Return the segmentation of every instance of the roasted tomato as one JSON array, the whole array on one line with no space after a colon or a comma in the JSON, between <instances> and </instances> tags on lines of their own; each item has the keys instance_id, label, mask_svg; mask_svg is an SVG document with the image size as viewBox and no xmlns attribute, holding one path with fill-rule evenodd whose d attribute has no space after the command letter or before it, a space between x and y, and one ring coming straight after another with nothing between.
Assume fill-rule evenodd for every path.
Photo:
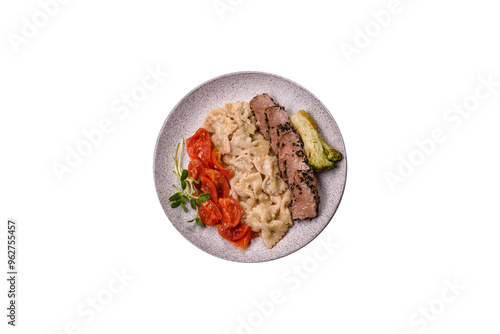
<instances>
[{"instance_id":1,"label":"roasted tomato","mask_svg":"<svg viewBox=\"0 0 500 334\"><path fill-rule=\"evenodd\" d=\"M189 178L194 179L192 180L197 180L200 178L202 171L204 167L203 163L198 159L194 159L190 161L188 165L188 169L189 175L188 173Z\"/></svg>"},{"instance_id":2,"label":"roasted tomato","mask_svg":"<svg viewBox=\"0 0 500 334\"><path fill-rule=\"evenodd\" d=\"M234 171L225 169L222 165L222 154L219 149L215 148L212 151L212 162L215 168L220 171L227 180L231 179L235 175Z\"/></svg>"},{"instance_id":3,"label":"roasted tomato","mask_svg":"<svg viewBox=\"0 0 500 334\"><path fill-rule=\"evenodd\" d=\"M239 224L236 228L232 229L227 229L221 224L217 224L218 231L221 236L225 239L229 241L239 247L246 249L252 238L252 233L249 226L245 224Z\"/></svg>"},{"instance_id":4,"label":"roasted tomato","mask_svg":"<svg viewBox=\"0 0 500 334\"><path fill-rule=\"evenodd\" d=\"M216 205L218 202L217 189L210 179L204 176L201 176L201 192L210 194L210 198Z\"/></svg>"},{"instance_id":5,"label":"roasted tomato","mask_svg":"<svg viewBox=\"0 0 500 334\"><path fill-rule=\"evenodd\" d=\"M212 160L212 156L211 151L212 145L209 133L206 129L201 128L191 137L186 139L187 152L191 160L199 159L206 167L211 168L213 165Z\"/></svg>"},{"instance_id":6,"label":"roasted tomato","mask_svg":"<svg viewBox=\"0 0 500 334\"><path fill-rule=\"evenodd\" d=\"M238 201L233 198L219 198L219 207L221 211L222 215L222 220L221 218L222 225L226 228L230 228L228 229L234 228L239 224L241 217L241 207Z\"/></svg>"},{"instance_id":7,"label":"roasted tomato","mask_svg":"<svg viewBox=\"0 0 500 334\"><path fill-rule=\"evenodd\" d=\"M222 217L222 215L219 209L214 203L211 199L208 200L202 203L198 210L198 214L203 223L208 226L212 226L219 222Z\"/></svg>"},{"instance_id":8,"label":"roasted tomato","mask_svg":"<svg viewBox=\"0 0 500 334\"><path fill-rule=\"evenodd\" d=\"M243 223L238 224L235 228L227 228L222 224L218 224L217 226L219 234L225 239L231 241L237 241L243 238L246 234L250 233L250 226Z\"/></svg>"},{"instance_id":9,"label":"roasted tomato","mask_svg":"<svg viewBox=\"0 0 500 334\"><path fill-rule=\"evenodd\" d=\"M245 236L237 241L229 241L232 243L241 248L246 249L250 243L250 242L252 238L252 234L250 230Z\"/></svg>"},{"instance_id":10,"label":"roasted tomato","mask_svg":"<svg viewBox=\"0 0 500 334\"><path fill-rule=\"evenodd\" d=\"M205 168L202 172L202 175L208 177L216 187L217 191L218 198L224 198L229 197L230 190L229 185L226 178L223 176L221 172L213 169L209 169Z\"/></svg>"},{"instance_id":11,"label":"roasted tomato","mask_svg":"<svg viewBox=\"0 0 500 334\"><path fill-rule=\"evenodd\" d=\"M251 231L251 239L252 239L256 238L260 236L260 233L258 232Z\"/></svg>"}]
</instances>

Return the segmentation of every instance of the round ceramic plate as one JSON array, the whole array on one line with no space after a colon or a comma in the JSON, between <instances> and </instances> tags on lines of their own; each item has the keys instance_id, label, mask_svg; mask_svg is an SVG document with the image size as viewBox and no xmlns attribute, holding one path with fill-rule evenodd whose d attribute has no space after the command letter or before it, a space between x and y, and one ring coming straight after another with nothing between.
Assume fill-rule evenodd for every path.
<instances>
[{"instance_id":1,"label":"round ceramic plate","mask_svg":"<svg viewBox=\"0 0 500 334\"><path fill-rule=\"evenodd\" d=\"M345 186L347 169L345 146L338 126L327 108L310 92L298 84L280 76L259 72L238 72L219 76L202 84L190 92L176 105L163 124L156 145L154 156L154 179L159 200L169 220L182 235L193 244L205 252L224 259L240 262L262 262L280 258L299 250L318 236L331 220L340 203ZM202 228L195 223L186 222L194 217L195 213L191 208L187 214L179 208L172 209L168 199L175 191L172 185L180 182L173 173L174 165L173 159L177 145L181 139L190 137L200 128L206 115L211 109L222 107L227 103L237 101L249 101L255 96L262 93L267 93L291 115L302 109L306 110L318 124L319 133L326 142L343 154L343 158L334 169L317 174L320 199L319 211L317 218L307 221L296 220L281 241L273 249L268 249L261 238L254 238L247 249L241 249L220 237L216 227ZM187 154L184 149L182 165L186 169L189 161Z\"/></svg>"}]
</instances>

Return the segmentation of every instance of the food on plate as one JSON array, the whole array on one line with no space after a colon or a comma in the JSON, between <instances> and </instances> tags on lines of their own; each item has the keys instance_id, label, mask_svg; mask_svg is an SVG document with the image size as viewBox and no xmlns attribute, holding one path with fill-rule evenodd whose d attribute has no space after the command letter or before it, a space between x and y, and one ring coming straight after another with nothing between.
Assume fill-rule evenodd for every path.
<instances>
[{"instance_id":1,"label":"food on plate","mask_svg":"<svg viewBox=\"0 0 500 334\"><path fill-rule=\"evenodd\" d=\"M198 213L201 220L204 224L208 226L212 226L219 222L222 218L222 214L216 204L210 199L202 203L201 207L198 209Z\"/></svg>"},{"instance_id":2,"label":"food on plate","mask_svg":"<svg viewBox=\"0 0 500 334\"><path fill-rule=\"evenodd\" d=\"M237 246L243 248L247 248L252 238L251 229L250 231L250 226L244 224L240 224L237 228L231 229L226 228L223 224L218 224L217 226L219 234L224 238L232 243Z\"/></svg>"},{"instance_id":3,"label":"food on plate","mask_svg":"<svg viewBox=\"0 0 500 334\"><path fill-rule=\"evenodd\" d=\"M252 109L261 133L263 134L266 140L270 140L268 121L265 111L267 108L276 106L277 104L270 98L268 94L261 94L253 98L250 102L250 108Z\"/></svg>"},{"instance_id":4,"label":"food on plate","mask_svg":"<svg viewBox=\"0 0 500 334\"><path fill-rule=\"evenodd\" d=\"M334 167L335 163L342 159L342 154L331 147L322 140L317 130L317 125L314 121L304 110L301 110L290 117L290 120L299 133L304 144L304 148L308 159L308 162L315 172L319 172L328 170Z\"/></svg>"},{"instance_id":5,"label":"food on plate","mask_svg":"<svg viewBox=\"0 0 500 334\"><path fill-rule=\"evenodd\" d=\"M316 122L303 110L290 117L282 106L274 102L268 94L259 94L248 103L238 101L209 111L203 122L203 127L199 128L194 135L186 139L186 147L190 160L187 170L181 168L182 142L176 148L174 172L180 180L181 187L173 186L179 191L170 197L172 209L180 206L188 213L187 202L197 212L194 220L202 227L215 225L220 236L241 248L247 248L253 238L260 235L268 248L273 248L285 235L295 219L312 219L318 215L319 196L316 177L314 173L332 168L343 156L325 143L319 135Z\"/></svg>"},{"instance_id":6,"label":"food on plate","mask_svg":"<svg viewBox=\"0 0 500 334\"><path fill-rule=\"evenodd\" d=\"M181 186L180 188L174 185L173 186L178 192L169 197L169 201L171 201L171 207L174 208L181 206L183 210L187 213L188 209L185 202L190 202L192 209L196 210L196 217L188 222L196 221L198 225L205 227L205 224L200 217L200 213L204 213L204 217L208 217L208 209L203 207L208 205L207 201L210 201L210 197L209 193L200 193L198 187L200 183L194 175L197 173L201 173L203 166L200 161L196 159L190 162L188 170L184 170L181 166L183 147L183 139L177 146L176 152L174 158L174 173L179 179Z\"/></svg>"},{"instance_id":7,"label":"food on plate","mask_svg":"<svg viewBox=\"0 0 500 334\"><path fill-rule=\"evenodd\" d=\"M268 94L261 94L253 98L250 104L260 130L263 134L267 132L267 137L270 141L272 150L278 158L278 165L282 177L290 187L292 193L291 212L293 219L310 219L317 216L317 212L319 200L319 195L317 187L317 180L311 168L308 163L308 159L304 150L304 145L299 134L290 121L288 115L283 107L277 104L270 98Z\"/></svg>"},{"instance_id":8,"label":"food on plate","mask_svg":"<svg viewBox=\"0 0 500 334\"><path fill-rule=\"evenodd\" d=\"M192 137L186 139L187 152L191 159L186 170L181 169L182 141L177 147L174 172L180 180L182 189L174 185L179 192L168 198L172 201L171 208L181 206L185 212L189 212L185 202L190 202L192 208L196 210L196 217L188 222L196 221L201 227L217 225L218 232L223 238L240 247L247 248L253 236L249 226L241 222L241 207L239 202L230 196L230 189L228 181L234 176L234 172L226 169L222 166L221 153L217 148L212 148L212 143L209 132L204 128L199 128Z\"/></svg>"},{"instance_id":9,"label":"food on plate","mask_svg":"<svg viewBox=\"0 0 500 334\"><path fill-rule=\"evenodd\" d=\"M289 207L293 194L279 174L278 160L276 156L271 154L269 141L265 138L263 134L258 132L255 118L248 103L244 102L227 103L224 108L213 109L207 115L202 126L211 133L214 146L222 155L221 161L227 171L234 173L234 177L229 179L230 189L230 196L241 205L241 221L248 225L254 233L260 233L266 246L271 248L282 239L293 222ZM220 235L228 235L227 224L218 225ZM229 213L229 218L223 218L223 221L232 221L237 215ZM236 240L237 244L246 244L246 238ZM219 200L220 206L228 205Z\"/></svg>"},{"instance_id":10,"label":"food on plate","mask_svg":"<svg viewBox=\"0 0 500 334\"><path fill-rule=\"evenodd\" d=\"M222 217L221 222L224 227L229 229L234 228L238 225L241 219L241 206L238 201L233 198L222 198L219 200L219 204L222 211Z\"/></svg>"},{"instance_id":11,"label":"food on plate","mask_svg":"<svg viewBox=\"0 0 500 334\"><path fill-rule=\"evenodd\" d=\"M219 149L215 148L212 151L212 161L216 169L220 171L228 180L235 176L234 171L225 169L222 165L222 154Z\"/></svg>"},{"instance_id":12,"label":"food on plate","mask_svg":"<svg viewBox=\"0 0 500 334\"><path fill-rule=\"evenodd\" d=\"M191 160L192 159L200 160L204 166L208 167L208 168L212 167L212 145L209 132L202 128L201 128L191 137L186 139L186 145L188 154Z\"/></svg>"}]
</instances>

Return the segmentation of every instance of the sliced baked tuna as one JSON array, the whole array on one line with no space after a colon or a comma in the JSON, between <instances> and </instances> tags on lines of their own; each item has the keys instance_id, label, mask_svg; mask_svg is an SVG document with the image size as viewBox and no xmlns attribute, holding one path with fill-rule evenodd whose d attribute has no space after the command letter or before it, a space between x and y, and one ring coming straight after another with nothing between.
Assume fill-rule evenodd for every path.
<instances>
[{"instance_id":1,"label":"sliced baked tuna","mask_svg":"<svg viewBox=\"0 0 500 334\"><path fill-rule=\"evenodd\" d=\"M269 95L264 93L256 96L250 101L250 106L253 112L255 117L261 133L262 133L267 140L269 140L268 122L265 110L270 107L276 106L276 103L271 99Z\"/></svg>"},{"instance_id":2,"label":"sliced baked tuna","mask_svg":"<svg viewBox=\"0 0 500 334\"><path fill-rule=\"evenodd\" d=\"M308 219L316 217L319 200L319 196L317 188L317 180L312 169L308 164L307 157L305 154L303 144L297 131L293 127L289 130L285 129L280 136L279 152L278 155L279 167L283 177L290 187L292 191L292 203L291 208L293 219Z\"/></svg>"},{"instance_id":3,"label":"sliced baked tuna","mask_svg":"<svg viewBox=\"0 0 500 334\"><path fill-rule=\"evenodd\" d=\"M283 107L278 105L266 94L262 94L255 97L250 104L253 111L258 122L259 127L265 138L270 141L272 150L278 158L280 172L282 177L288 184L292 192L292 197L291 210L293 219L310 219L317 216L317 212L319 200L319 196L317 188L317 180L312 169L308 164L307 157L304 150L304 146L300 136L289 119L288 115Z\"/></svg>"}]
</instances>

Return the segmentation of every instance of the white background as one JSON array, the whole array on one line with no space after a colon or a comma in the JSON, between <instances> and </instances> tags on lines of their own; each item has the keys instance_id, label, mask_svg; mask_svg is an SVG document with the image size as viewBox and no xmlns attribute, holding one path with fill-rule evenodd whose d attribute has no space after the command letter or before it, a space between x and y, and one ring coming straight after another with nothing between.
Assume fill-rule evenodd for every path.
<instances>
[{"instance_id":1,"label":"white background","mask_svg":"<svg viewBox=\"0 0 500 334\"><path fill-rule=\"evenodd\" d=\"M499 187L498 161L500 87L455 129L443 119L447 109L473 95L482 75L500 81L499 8L494 0L455 1L401 0L400 12L348 62L340 47L342 42L353 44L357 31L374 19L369 12L386 9L390 1L296 1L232 0L231 10L218 15L212 0L170 1L69 1L32 37L15 52L8 33L21 34L24 16L30 20L41 8L36 0L1 1L0 10L0 100L1 194L0 200L2 271L5 267L5 230L7 217L17 219L19 226L19 267L18 328L6 326L7 281L0 283L1 333L62 333L74 321L80 333L402 333L498 333L500 329L499 215L498 211ZM153 149L160 127L174 105L191 89L216 75L243 70L258 70L282 75L308 88L330 109L343 134L348 156L348 180L343 200L332 222L317 239L303 249L283 259L259 264L233 263L210 256L188 243L167 220L156 197L152 174ZM103 118L112 118L116 128L60 183L50 164L64 161L67 146L74 147L84 138L82 131L95 128ZM111 111L111 103L143 81L148 66L168 71L170 76L122 121ZM442 128L448 137L392 192L384 175L388 172L397 173L399 155L407 159L417 148L415 141L429 138L434 128ZM90 321L77 313L77 307L106 289L115 271L124 269L134 278ZM408 321L420 308L437 307L447 279L467 287L424 328ZM286 300L260 319L255 303L269 298L274 288L283 292ZM314 267L314 250L329 238L341 243L336 252ZM294 267L305 263L310 272L297 289L282 278ZM257 327L243 328L238 318L260 320Z\"/></svg>"}]
</instances>

